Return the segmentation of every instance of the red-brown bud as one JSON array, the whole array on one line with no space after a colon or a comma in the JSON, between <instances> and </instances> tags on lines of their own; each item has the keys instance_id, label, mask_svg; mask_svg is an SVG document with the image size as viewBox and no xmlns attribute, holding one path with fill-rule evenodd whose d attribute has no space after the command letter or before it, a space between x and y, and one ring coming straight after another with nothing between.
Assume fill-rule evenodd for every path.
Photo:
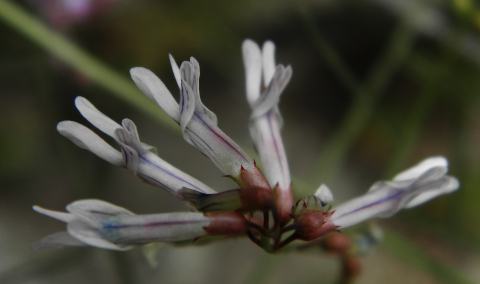
<instances>
[{"instance_id":1,"label":"red-brown bud","mask_svg":"<svg viewBox=\"0 0 480 284\"><path fill-rule=\"evenodd\" d=\"M260 170L256 165L251 169L247 170L242 167L237 182L242 188L247 187L260 187L269 188L270 190L270 186L268 182Z\"/></svg>"},{"instance_id":2,"label":"red-brown bud","mask_svg":"<svg viewBox=\"0 0 480 284\"><path fill-rule=\"evenodd\" d=\"M252 212L260 210L269 210L273 208L274 204L274 198L272 190L268 186L267 188L263 187L247 187L245 188L238 189L238 192L242 206L239 212Z\"/></svg>"},{"instance_id":3,"label":"red-brown bud","mask_svg":"<svg viewBox=\"0 0 480 284\"><path fill-rule=\"evenodd\" d=\"M247 228L247 221L242 214L235 212L218 212L214 213L210 213L204 214L212 220L209 226L204 228L208 235L229 235L240 234L245 232Z\"/></svg>"},{"instance_id":4,"label":"red-brown bud","mask_svg":"<svg viewBox=\"0 0 480 284\"><path fill-rule=\"evenodd\" d=\"M329 252L340 253L346 252L351 246L351 241L349 237L339 232L333 232L325 236L322 240L322 246L325 250Z\"/></svg>"},{"instance_id":5,"label":"red-brown bud","mask_svg":"<svg viewBox=\"0 0 480 284\"><path fill-rule=\"evenodd\" d=\"M330 213L326 213L312 209L305 209L299 214L294 218L294 222L296 229L295 233L296 233L299 239L307 241L313 240L323 235L328 232L336 229L332 222L328 222L327 218L330 219Z\"/></svg>"},{"instance_id":6,"label":"red-brown bud","mask_svg":"<svg viewBox=\"0 0 480 284\"><path fill-rule=\"evenodd\" d=\"M336 227L331 220L332 213L323 211L320 200L317 197L313 196L306 196L295 204L292 208L292 215L294 216L295 234L297 238L306 241L313 240L324 235L329 232L336 230Z\"/></svg>"}]
</instances>

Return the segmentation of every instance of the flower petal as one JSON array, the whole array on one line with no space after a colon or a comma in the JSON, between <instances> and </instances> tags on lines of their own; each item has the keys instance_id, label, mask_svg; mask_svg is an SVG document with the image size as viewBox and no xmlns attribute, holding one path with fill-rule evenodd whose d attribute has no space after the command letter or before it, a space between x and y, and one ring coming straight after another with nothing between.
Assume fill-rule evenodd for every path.
<instances>
[{"instance_id":1,"label":"flower petal","mask_svg":"<svg viewBox=\"0 0 480 284\"><path fill-rule=\"evenodd\" d=\"M127 250L131 248L131 246L119 245L113 243L103 236L100 231L103 226L103 220L111 218L117 218L120 216L134 215L135 214L123 208L104 201L93 199L86 199L73 202L67 205L67 211L71 212L76 218L67 224L67 230L70 235L89 245L102 248L117 250Z\"/></svg>"},{"instance_id":2,"label":"flower petal","mask_svg":"<svg viewBox=\"0 0 480 284\"><path fill-rule=\"evenodd\" d=\"M146 95L157 103L165 112L170 117L177 122L179 122L180 115L178 103L175 100L171 94L163 83L154 73L147 69L142 67L135 67L130 70L131 76L138 88Z\"/></svg>"},{"instance_id":3,"label":"flower petal","mask_svg":"<svg viewBox=\"0 0 480 284\"><path fill-rule=\"evenodd\" d=\"M459 184L456 178L445 175L447 171L446 164L446 160L434 157L426 160L418 165L400 174L401 178L396 177L395 181L387 182L379 182L374 185L367 194L347 202L336 207L332 220L335 225L345 228L375 217L386 218L390 217L403 208L410 208L418 205L440 195L452 192L458 188Z\"/></svg>"},{"instance_id":4,"label":"flower petal","mask_svg":"<svg viewBox=\"0 0 480 284\"><path fill-rule=\"evenodd\" d=\"M163 160L154 153L151 152L140 142L135 124L131 121L126 119L122 123L124 127L116 130L115 138L121 147L126 167L134 176L152 185L161 187L169 191L173 194L180 189L184 187L203 193L215 193L217 192L194 178L171 165Z\"/></svg>"},{"instance_id":5,"label":"flower petal","mask_svg":"<svg viewBox=\"0 0 480 284\"><path fill-rule=\"evenodd\" d=\"M82 125L78 123L71 121L63 121L57 124L57 129L60 134L66 137L79 147L88 150L106 161L118 166L123 166L124 164L122 154L113 148L107 143L97 135L89 129Z\"/></svg>"},{"instance_id":6,"label":"flower petal","mask_svg":"<svg viewBox=\"0 0 480 284\"><path fill-rule=\"evenodd\" d=\"M260 116L273 109L277 107L279 100L281 94L288 83L292 75L292 70L290 66L286 68L279 64L276 69L275 73L266 91L261 95L259 99L252 107L252 113L251 118L254 118Z\"/></svg>"},{"instance_id":7,"label":"flower petal","mask_svg":"<svg viewBox=\"0 0 480 284\"><path fill-rule=\"evenodd\" d=\"M344 228L354 225L375 217L386 212L396 212L397 206L403 192L401 191L393 191L388 187L387 183L383 183L381 189L369 192L367 194L344 203L334 208L335 213L333 214L332 219L335 225Z\"/></svg>"},{"instance_id":8,"label":"flower petal","mask_svg":"<svg viewBox=\"0 0 480 284\"><path fill-rule=\"evenodd\" d=\"M174 76L176 80L177 84L180 90L181 86L181 75L180 70L175 60L171 54L169 54L169 58Z\"/></svg>"},{"instance_id":9,"label":"flower petal","mask_svg":"<svg viewBox=\"0 0 480 284\"><path fill-rule=\"evenodd\" d=\"M183 136L187 142L195 147L212 160L215 164L222 172L235 178L240 174L240 170L242 166L246 169L251 169L254 167L253 162L239 146L217 127L216 122L216 118L208 114L210 112L203 105L198 103L199 97L191 88L183 78L184 77L191 81L190 75L194 74L193 65L189 62L184 62L181 67L182 79L180 105L181 112L180 119L180 124Z\"/></svg>"},{"instance_id":10,"label":"flower petal","mask_svg":"<svg viewBox=\"0 0 480 284\"><path fill-rule=\"evenodd\" d=\"M111 203L96 199L85 199L83 200L78 200L68 204L66 208L68 212L72 213L73 215L77 216L96 222L100 221L107 217L116 216L131 215L135 215L134 213L124 208L118 206Z\"/></svg>"},{"instance_id":11,"label":"flower petal","mask_svg":"<svg viewBox=\"0 0 480 284\"><path fill-rule=\"evenodd\" d=\"M78 247L87 246L87 244L73 237L67 232L60 232L49 235L36 242L31 245L31 249L36 251L37 250L52 248L74 247Z\"/></svg>"},{"instance_id":12,"label":"flower petal","mask_svg":"<svg viewBox=\"0 0 480 284\"><path fill-rule=\"evenodd\" d=\"M192 94L194 97L195 104L194 105L195 111L205 120L209 120L210 123L217 125L218 121L216 115L206 107L205 107L201 101L199 87L200 67L198 61L194 57L190 57L190 62L185 61L180 68L181 77L190 88L193 92Z\"/></svg>"},{"instance_id":13,"label":"flower petal","mask_svg":"<svg viewBox=\"0 0 480 284\"><path fill-rule=\"evenodd\" d=\"M260 95L261 86L262 70L262 53L258 45L253 41L248 39L243 42L242 46L243 58L246 73L246 88L247 98L250 104L254 104L258 99Z\"/></svg>"},{"instance_id":14,"label":"flower petal","mask_svg":"<svg viewBox=\"0 0 480 284\"><path fill-rule=\"evenodd\" d=\"M137 128L133 121L132 121L129 119L123 119L122 122L122 126L131 136L134 142L140 142L140 139L138 133Z\"/></svg>"},{"instance_id":15,"label":"flower petal","mask_svg":"<svg viewBox=\"0 0 480 284\"><path fill-rule=\"evenodd\" d=\"M81 220L75 220L67 224L67 230L70 235L79 240L91 246L107 249L123 251L133 248L133 246L123 245L117 245L103 238L102 234L99 232L97 227L93 227L87 223L86 223Z\"/></svg>"},{"instance_id":16,"label":"flower petal","mask_svg":"<svg viewBox=\"0 0 480 284\"><path fill-rule=\"evenodd\" d=\"M74 218L75 217L71 214L63 212L46 209L36 205L32 207L34 211L50 217L61 221L67 223L73 220Z\"/></svg>"},{"instance_id":17,"label":"flower petal","mask_svg":"<svg viewBox=\"0 0 480 284\"><path fill-rule=\"evenodd\" d=\"M121 144L122 154L124 158L126 167L129 172L135 177L137 177L138 170L139 166L139 155L138 153L134 148L124 144L122 146Z\"/></svg>"},{"instance_id":18,"label":"flower petal","mask_svg":"<svg viewBox=\"0 0 480 284\"><path fill-rule=\"evenodd\" d=\"M195 113L185 129L184 136L185 140L195 147L205 155L210 158L215 165L226 175L230 175L234 179L240 175L240 171L242 167L246 170L250 170L254 168L254 163L249 157L237 144L215 125Z\"/></svg>"},{"instance_id":19,"label":"flower petal","mask_svg":"<svg viewBox=\"0 0 480 284\"><path fill-rule=\"evenodd\" d=\"M450 177L449 175L447 180L445 180L444 184L437 188L435 188L429 191L427 191L419 195L407 203L404 207L405 208L412 208L418 206L439 196L446 194L448 194L458 189L460 185L459 180L454 177Z\"/></svg>"},{"instance_id":20,"label":"flower petal","mask_svg":"<svg viewBox=\"0 0 480 284\"><path fill-rule=\"evenodd\" d=\"M319 198L322 203L322 206L326 206L325 205L330 203L334 201L333 195L330 189L324 184L322 184L317 190L314 194L315 196Z\"/></svg>"},{"instance_id":21,"label":"flower petal","mask_svg":"<svg viewBox=\"0 0 480 284\"><path fill-rule=\"evenodd\" d=\"M197 72L196 67L199 68L198 63L192 56L193 62L185 61L181 64L180 69L181 79L194 91L192 92L197 92L199 88L198 89L199 69ZM194 65L196 62L197 66Z\"/></svg>"},{"instance_id":22,"label":"flower petal","mask_svg":"<svg viewBox=\"0 0 480 284\"><path fill-rule=\"evenodd\" d=\"M192 144L188 135L185 135L185 131L195 111L195 96L193 91L187 83L182 79L181 85L180 108L180 125L182 133L185 139L191 144Z\"/></svg>"},{"instance_id":23,"label":"flower petal","mask_svg":"<svg viewBox=\"0 0 480 284\"><path fill-rule=\"evenodd\" d=\"M182 188L189 188L196 191L204 193L216 193L216 191L198 180L171 165L152 153L146 152L139 155L139 167L136 175L143 180L155 186L159 186L169 191L173 194Z\"/></svg>"},{"instance_id":24,"label":"flower petal","mask_svg":"<svg viewBox=\"0 0 480 284\"><path fill-rule=\"evenodd\" d=\"M393 180L395 181L415 179L417 178L424 173L429 169L436 167L442 166L446 168L448 168L448 162L446 158L441 156L437 156L435 157L431 157L424 160L415 166L404 171L395 176Z\"/></svg>"},{"instance_id":25,"label":"flower petal","mask_svg":"<svg viewBox=\"0 0 480 284\"><path fill-rule=\"evenodd\" d=\"M195 91L197 96L200 97L199 85L200 71L200 66L198 62L194 57L190 57L190 62L194 70L194 83L193 81L191 85L189 82L189 84L194 91Z\"/></svg>"},{"instance_id":26,"label":"flower petal","mask_svg":"<svg viewBox=\"0 0 480 284\"><path fill-rule=\"evenodd\" d=\"M121 128L115 131L115 137L121 148L122 155L124 160L125 166L133 176L137 177L137 175L139 164L139 154L137 150L138 148L140 151L144 150L142 145L137 141L132 137L125 129Z\"/></svg>"},{"instance_id":27,"label":"flower petal","mask_svg":"<svg viewBox=\"0 0 480 284\"><path fill-rule=\"evenodd\" d=\"M66 206L67 211L76 214L80 214L80 216L83 212L96 213L107 215L134 215L134 213L124 208L102 200L96 199L85 199L81 200L78 200L71 203Z\"/></svg>"},{"instance_id":28,"label":"flower petal","mask_svg":"<svg viewBox=\"0 0 480 284\"><path fill-rule=\"evenodd\" d=\"M102 113L92 104L86 99L82 97L78 96L75 100L75 104L80 113L91 123L97 128L103 132L111 137L113 137L114 132L116 128L121 128L121 126L107 116Z\"/></svg>"},{"instance_id":29,"label":"flower petal","mask_svg":"<svg viewBox=\"0 0 480 284\"><path fill-rule=\"evenodd\" d=\"M134 122L129 119L123 119L122 121L122 125L123 127L131 138L130 140L130 144L128 143L126 144L131 146L136 149L142 149L142 153L144 151L149 151L155 154L157 153L156 148L152 146L142 142L140 140L136 125L135 126ZM117 139L119 135L115 134L115 138Z\"/></svg>"},{"instance_id":30,"label":"flower petal","mask_svg":"<svg viewBox=\"0 0 480 284\"><path fill-rule=\"evenodd\" d=\"M273 42L271 41L266 41L263 46L262 51L263 70L264 86L268 86L274 75L276 67L275 62L275 46Z\"/></svg>"}]
</instances>

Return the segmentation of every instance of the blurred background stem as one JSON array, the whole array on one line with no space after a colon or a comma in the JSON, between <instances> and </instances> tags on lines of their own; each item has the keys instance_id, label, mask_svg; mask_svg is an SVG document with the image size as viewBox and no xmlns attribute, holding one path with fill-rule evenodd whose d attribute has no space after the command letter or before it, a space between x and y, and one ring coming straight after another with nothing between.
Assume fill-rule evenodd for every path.
<instances>
[{"instance_id":1,"label":"blurred background stem","mask_svg":"<svg viewBox=\"0 0 480 284\"><path fill-rule=\"evenodd\" d=\"M155 118L164 127L173 131L179 131L175 122L171 119L151 100L144 95L134 84L131 79L113 70L102 62L60 34L54 31L35 17L31 15L17 4L12 1L0 1L0 19L47 51L47 52L75 70L86 76L95 83L109 91L109 93Z\"/></svg>"},{"instance_id":2,"label":"blurred background stem","mask_svg":"<svg viewBox=\"0 0 480 284\"><path fill-rule=\"evenodd\" d=\"M382 55L372 69L365 83L359 85L346 65L324 37L312 20L307 10L302 10L305 25L313 42L332 70L348 88L352 92L353 101L339 127L328 140L319 155L311 171L310 178L313 184L332 183L337 177L352 147L368 124L375 113L375 109L379 101L392 77L402 65L409 54L415 38L415 33L403 19L398 23L391 36Z\"/></svg>"}]
</instances>

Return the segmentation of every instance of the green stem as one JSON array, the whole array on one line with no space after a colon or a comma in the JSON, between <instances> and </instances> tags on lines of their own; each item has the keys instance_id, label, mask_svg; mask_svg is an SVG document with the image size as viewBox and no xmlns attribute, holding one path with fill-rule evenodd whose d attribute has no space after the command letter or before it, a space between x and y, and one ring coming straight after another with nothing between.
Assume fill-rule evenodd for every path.
<instances>
[{"instance_id":1,"label":"green stem","mask_svg":"<svg viewBox=\"0 0 480 284\"><path fill-rule=\"evenodd\" d=\"M168 117L153 101L148 98L134 85L130 79L120 74L80 48L70 41L50 28L14 2L4 0L0 2L0 19L25 36L70 67L86 76L91 80L102 87L111 92L111 94L142 111L147 113L156 119L165 127L174 131L179 131L178 127L175 122Z\"/></svg>"}]
</instances>

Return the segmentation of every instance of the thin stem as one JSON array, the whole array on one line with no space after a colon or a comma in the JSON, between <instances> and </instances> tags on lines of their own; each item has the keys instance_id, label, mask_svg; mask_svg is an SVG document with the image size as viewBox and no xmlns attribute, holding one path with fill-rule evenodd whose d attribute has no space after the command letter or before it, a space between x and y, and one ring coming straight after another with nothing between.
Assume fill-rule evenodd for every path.
<instances>
[{"instance_id":1,"label":"thin stem","mask_svg":"<svg viewBox=\"0 0 480 284\"><path fill-rule=\"evenodd\" d=\"M269 221L270 217L269 215L269 211L264 211L263 214L264 217L263 224L264 229L267 229L265 230L269 229Z\"/></svg>"},{"instance_id":2,"label":"thin stem","mask_svg":"<svg viewBox=\"0 0 480 284\"><path fill-rule=\"evenodd\" d=\"M297 229L296 228L294 224L290 224L292 225L289 225L281 229L280 234L282 234L289 231Z\"/></svg>"},{"instance_id":3,"label":"thin stem","mask_svg":"<svg viewBox=\"0 0 480 284\"><path fill-rule=\"evenodd\" d=\"M251 241L255 243L256 245L261 246L260 239L256 238L250 229L246 231L246 233L248 237L249 237Z\"/></svg>"},{"instance_id":4,"label":"thin stem","mask_svg":"<svg viewBox=\"0 0 480 284\"><path fill-rule=\"evenodd\" d=\"M276 244L273 251L277 251L284 247L290 243L298 239L296 234L294 233L288 237L280 243L278 245Z\"/></svg>"},{"instance_id":5,"label":"thin stem","mask_svg":"<svg viewBox=\"0 0 480 284\"><path fill-rule=\"evenodd\" d=\"M249 227L254 229L258 231L263 235L266 235L265 229L259 225L253 222L249 221L247 221L247 223Z\"/></svg>"},{"instance_id":6,"label":"thin stem","mask_svg":"<svg viewBox=\"0 0 480 284\"><path fill-rule=\"evenodd\" d=\"M348 254L340 254L340 260L342 268L341 273L340 280L336 283L341 284L347 284L354 283L354 281L359 274L360 274L361 270L360 260L358 256L356 256Z\"/></svg>"},{"instance_id":7,"label":"thin stem","mask_svg":"<svg viewBox=\"0 0 480 284\"><path fill-rule=\"evenodd\" d=\"M133 84L131 79L122 75L108 66L67 39L53 30L12 1L0 1L0 19L22 34L26 36L65 64L84 75L97 84L108 90L111 94L146 113L152 116L166 128L173 131L180 133L178 125L163 112L159 108L153 101L148 98Z\"/></svg>"},{"instance_id":8,"label":"thin stem","mask_svg":"<svg viewBox=\"0 0 480 284\"><path fill-rule=\"evenodd\" d=\"M280 227L280 223L279 219L280 219L278 211L276 206L273 206L273 208L271 210L272 215L274 223L272 230L278 231Z\"/></svg>"}]
</instances>

